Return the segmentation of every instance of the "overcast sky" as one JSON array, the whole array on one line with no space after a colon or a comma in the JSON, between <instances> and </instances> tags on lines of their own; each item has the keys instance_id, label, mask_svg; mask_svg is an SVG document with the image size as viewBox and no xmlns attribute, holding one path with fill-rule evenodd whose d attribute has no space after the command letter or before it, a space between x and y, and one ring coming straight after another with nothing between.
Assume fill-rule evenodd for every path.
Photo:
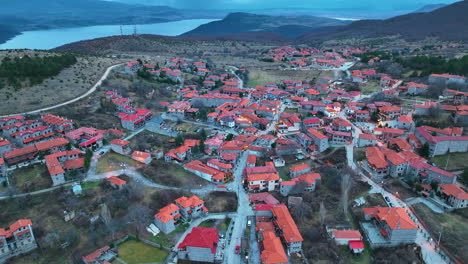
<instances>
[{"instance_id":1,"label":"overcast sky","mask_svg":"<svg viewBox=\"0 0 468 264\"><path fill-rule=\"evenodd\" d=\"M329 8L350 9L379 10L410 10L419 8L427 4L450 3L457 2L453 0L115 0L113 1L152 4L155 5L167 5L172 7L181 8L208 9L258 9L281 8L302 8L331 9Z\"/></svg>"}]
</instances>

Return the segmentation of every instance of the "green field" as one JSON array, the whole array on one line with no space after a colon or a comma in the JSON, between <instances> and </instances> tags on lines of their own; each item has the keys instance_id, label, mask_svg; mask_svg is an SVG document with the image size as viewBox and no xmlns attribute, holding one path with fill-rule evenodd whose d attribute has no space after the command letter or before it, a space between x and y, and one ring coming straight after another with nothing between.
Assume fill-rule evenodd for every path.
<instances>
[{"instance_id":1,"label":"green field","mask_svg":"<svg viewBox=\"0 0 468 264\"><path fill-rule=\"evenodd\" d=\"M166 257L168 256L168 252L158 248L156 248L138 241L133 240L129 240L119 245L118 250L118 256L123 260L129 264L149 263L156 262L163 262Z\"/></svg>"},{"instance_id":2,"label":"green field","mask_svg":"<svg viewBox=\"0 0 468 264\"><path fill-rule=\"evenodd\" d=\"M365 94L370 94L374 92L379 91L381 88L379 84L375 81L368 81L368 82L363 84L362 87L362 93Z\"/></svg>"},{"instance_id":3,"label":"green field","mask_svg":"<svg viewBox=\"0 0 468 264\"><path fill-rule=\"evenodd\" d=\"M433 162L439 167L443 169L450 170L462 169L468 166L467 162L468 160L468 152L463 152L461 153L450 153L445 155L439 156L437 156L433 158Z\"/></svg>"},{"instance_id":4,"label":"green field","mask_svg":"<svg viewBox=\"0 0 468 264\"><path fill-rule=\"evenodd\" d=\"M96 173L98 174L111 171L122 169L123 168L119 165L122 164L126 164L129 166L135 167L139 165L141 165L142 164L126 156L113 152L109 152L99 159L97 166Z\"/></svg>"},{"instance_id":5,"label":"green field","mask_svg":"<svg viewBox=\"0 0 468 264\"><path fill-rule=\"evenodd\" d=\"M434 237L438 237L442 232L441 239L441 244L452 254L460 260L468 260L468 252L466 249L466 238L468 235L468 225L466 224L468 219L468 209L459 209L453 212L440 214L435 213L423 204L417 204L413 206L417 214L418 218L423 220L428 230L432 235Z\"/></svg>"},{"instance_id":6,"label":"green field","mask_svg":"<svg viewBox=\"0 0 468 264\"><path fill-rule=\"evenodd\" d=\"M249 78L246 86L250 87L254 87L259 85L263 85L268 82L278 83L285 80L302 81L310 81L320 77L321 76L333 76L333 73L325 71L311 70L269 70L267 71L253 70L249 72Z\"/></svg>"},{"instance_id":7,"label":"green field","mask_svg":"<svg viewBox=\"0 0 468 264\"><path fill-rule=\"evenodd\" d=\"M38 190L50 187L53 184L48 173L47 167L44 165L33 165L31 166L25 167L15 170L10 177L10 179L14 186L19 190L23 192L30 191Z\"/></svg>"}]
</instances>

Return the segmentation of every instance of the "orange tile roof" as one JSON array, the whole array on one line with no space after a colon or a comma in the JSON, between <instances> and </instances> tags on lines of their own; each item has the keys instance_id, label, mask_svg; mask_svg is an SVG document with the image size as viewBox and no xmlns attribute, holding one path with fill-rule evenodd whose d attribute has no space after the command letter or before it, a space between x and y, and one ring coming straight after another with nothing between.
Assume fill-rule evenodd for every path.
<instances>
[{"instance_id":1,"label":"orange tile roof","mask_svg":"<svg viewBox=\"0 0 468 264\"><path fill-rule=\"evenodd\" d=\"M185 208L191 207L189 208L194 208L205 203L205 202L195 195L194 195L189 198L182 196L174 201L182 207Z\"/></svg>"},{"instance_id":2,"label":"orange tile roof","mask_svg":"<svg viewBox=\"0 0 468 264\"><path fill-rule=\"evenodd\" d=\"M83 168L84 166L84 158L76 158L78 159L74 159L65 161L63 167L67 169L76 169Z\"/></svg>"},{"instance_id":3,"label":"orange tile roof","mask_svg":"<svg viewBox=\"0 0 468 264\"><path fill-rule=\"evenodd\" d=\"M38 151L42 151L51 149L55 147L64 146L70 143L69 142L67 139L63 138L58 138L51 140L37 143L35 145L38 150Z\"/></svg>"},{"instance_id":4,"label":"orange tile roof","mask_svg":"<svg viewBox=\"0 0 468 264\"><path fill-rule=\"evenodd\" d=\"M311 169L310 166L304 163L296 165L295 165L289 168L291 169L288 169L292 172L296 172L304 170Z\"/></svg>"},{"instance_id":5,"label":"orange tile roof","mask_svg":"<svg viewBox=\"0 0 468 264\"><path fill-rule=\"evenodd\" d=\"M116 145L124 146L130 144L130 141L120 139L117 139L113 140L109 143Z\"/></svg>"},{"instance_id":6,"label":"orange tile roof","mask_svg":"<svg viewBox=\"0 0 468 264\"><path fill-rule=\"evenodd\" d=\"M248 155L247 162L249 164L255 164L256 162L257 157L254 155Z\"/></svg>"},{"instance_id":7,"label":"orange tile roof","mask_svg":"<svg viewBox=\"0 0 468 264\"><path fill-rule=\"evenodd\" d=\"M382 169L388 167L389 165L387 161L385 160L385 156L382 152L378 147L367 147L366 150L366 156L369 164L373 166L378 169Z\"/></svg>"},{"instance_id":8,"label":"orange tile roof","mask_svg":"<svg viewBox=\"0 0 468 264\"><path fill-rule=\"evenodd\" d=\"M387 149L382 150L382 151L389 162L396 166L400 165L406 162L405 158L398 153L392 150L388 149Z\"/></svg>"},{"instance_id":9,"label":"orange tile roof","mask_svg":"<svg viewBox=\"0 0 468 264\"><path fill-rule=\"evenodd\" d=\"M468 193L458 186L459 185L453 184L440 184L439 186L444 194L451 196L459 200L468 200Z\"/></svg>"},{"instance_id":10,"label":"orange tile roof","mask_svg":"<svg viewBox=\"0 0 468 264\"><path fill-rule=\"evenodd\" d=\"M323 139L327 138L324 134L315 129L311 128L307 130L308 133L319 139Z\"/></svg>"},{"instance_id":11,"label":"orange tile roof","mask_svg":"<svg viewBox=\"0 0 468 264\"><path fill-rule=\"evenodd\" d=\"M336 230L332 231L334 237L338 239L347 239L360 240L362 239L362 235L361 234L358 230L353 230L350 229L346 230Z\"/></svg>"},{"instance_id":12,"label":"orange tile roof","mask_svg":"<svg viewBox=\"0 0 468 264\"><path fill-rule=\"evenodd\" d=\"M118 186L121 186L125 184L126 182L126 181L119 178L115 176L113 176L106 179L109 181L109 182Z\"/></svg>"},{"instance_id":13,"label":"orange tile roof","mask_svg":"<svg viewBox=\"0 0 468 264\"><path fill-rule=\"evenodd\" d=\"M263 239L262 243L263 249L261 253L261 257L262 263L268 264L283 263L287 263L289 262L287 257L280 239L276 236L274 232L270 231L266 231L262 233Z\"/></svg>"},{"instance_id":14,"label":"orange tile roof","mask_svg":"<svg viewBox=\"0 0 468 264\"><path fill-rule=\"evenodd\" d=\"M280 179L278 173L263 173L261 174L252 174L248 175L248 182L265 180L266 181L276 181Z\"/></svg>"},{"instance_id":15,"label":"orange tile roof","mask_svg":"<svg viewBox=\"0 0 468 264\"><path fill-rule=\"evenodd\" d=\"M147 159L147 158L151 156L151 154L149 153L139 151L135 151L131 154L132 158L133 158L139 161L143 161L142 162Z\"/></svg>"},{"instance_id":16,"label":"orange tile roof","mask_svg":"<svg viewBox=\"0 0 468 264\"><path fill-rule=\"evenodd\" d=\"M83 257L83 260L90 263L98 258L105 252L109 250L110 248L109 246L105 246L105 247L99 249L86 256Z\"/></svg>"},{"instance_id":17,"label":"orange tile roof","mask_svg":"<svg viewBox=\"0 0 468 264\"><path fill-rule=\"evenodd\" d=\"M281 235L286 243L299 242L304 241L299 231L286 206L282 205L284 206L273 207L271 210L276 219L275 218L274 222L276 226L283 231Z\"/></svg>"},{"instance_id":18,"label":"orange tile roof","mask_svg":"<svg viewBox=\"0 0 468 264\"><path fill-rule=\"evenodd\" d=\"M173 218L172 214L179 211L179 207L176 205L172 203L170 203L170 204L160 209L159 211L154 217L158 219L162 222L165 223L176 218L177 215L176 214Z\"/></svg>"},{"instance_id":19,"label":"orange tile roof","mask_svg":"<svg viewBox=\"0 0 468 264\"><path fill-rule=\"evenodd\" d=\"M405 208L397 207L375 207L371 208L363 208L364 214L373 216L377 219L386 222L390 229L418 229L417 225L414 223L407 213Z\"/></svg>"}]
</instances>

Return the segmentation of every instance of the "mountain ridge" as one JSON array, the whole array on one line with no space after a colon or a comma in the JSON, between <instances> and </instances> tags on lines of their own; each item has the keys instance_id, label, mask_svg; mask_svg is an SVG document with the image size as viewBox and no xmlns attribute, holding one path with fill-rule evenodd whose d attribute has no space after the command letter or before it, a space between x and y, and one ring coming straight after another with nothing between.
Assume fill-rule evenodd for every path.
<instances>
[{"instance_id":1,"label":"mountain ridge","mask_svg":"<svg viewBox=\"0 0 468 264\"><path fill-rule=\"evenodd\" d=\"M335 38L350 37L354 37L369 38L393 35L398 35L404 39L412 41L422 40L427 37L437 37L442 40L468 40L468 16L465 15L468 13L468 1L460 1L435 10L427 13L412 13L383 20L362 20L354 22L348 25L329 32L313 32L305 34L296 39L300 42L321 41Z\"/></svg>"},{"instance_id":2,"label":"mountain ridge","mask_svg":"<svg viewBox=\"0 0 468 264\"><path fill-rule=\"evenodd\" d=\"M305 33L313 31L323 27L330 27L341 26L349 24L350 22L329 18L309 16L274 16L240 12L229 13L224 19L218 21L214 21L200 26L181 35L182 36L223 35L258 32L275 34L290 38L295 38Z\"/></svg>"}]
</instances>

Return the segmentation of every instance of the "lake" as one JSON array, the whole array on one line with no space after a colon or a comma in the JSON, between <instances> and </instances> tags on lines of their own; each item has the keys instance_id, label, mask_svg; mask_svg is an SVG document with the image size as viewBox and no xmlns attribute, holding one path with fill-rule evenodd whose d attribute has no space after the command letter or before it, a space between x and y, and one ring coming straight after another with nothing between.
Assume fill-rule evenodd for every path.
<instances>
[{"instance_id":1,"label":"lake","mask_svg":"<svg viewBox=\"0 0 468 264\"><path fill-rule=\"evenodd\" d=\"M51 49L69 43L84 40L110 36L121 34L121 30L120 25L105 25L103 26L93 26L55 29L48 30L26 31L19 35L0 45L0 49ZM218 20L216 19L193 19L189 20L182 20L178 21L152 24L142 24L136 26L137 34L153 34L171 36L176 36L191 30L203 24ZM123 25L122 30L124 35L134 34L134 25Z\"/></svg>"}]
</instances>

